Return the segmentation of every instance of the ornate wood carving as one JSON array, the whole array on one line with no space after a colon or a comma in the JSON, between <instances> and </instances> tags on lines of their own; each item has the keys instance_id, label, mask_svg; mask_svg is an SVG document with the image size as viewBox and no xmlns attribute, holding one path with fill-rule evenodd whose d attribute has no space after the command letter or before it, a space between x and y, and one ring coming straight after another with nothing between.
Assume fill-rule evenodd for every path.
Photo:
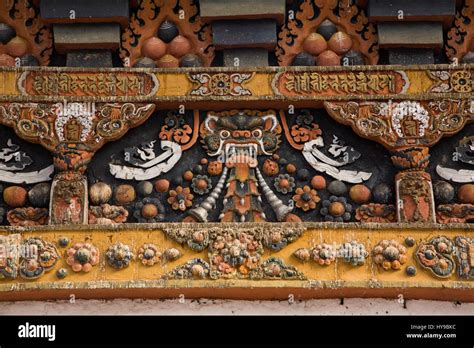
<instances>
[{"instance_id":1,"label":"ornate wood carving","mask_svg":"<svg viewBox=\"0 0 474 348\"><path fill-rule=\"evenodd\" d=\"M1 103L0 108L0 123L12 127L18 136L30 142L40 144L53 153L55 168L61 172L55 176L51 189L50 210L50 224L88 224L87 180L82 174L96 151L107 142L115 140L124 135L129 128L137 126L144 122L152 113L154 109L154 104L113 103L69 103L42 104L36 103Z\"/></svg>"},{"instance_id":2,"label":"ornate wood carving","mask_svg":"<svg viewBox=\"0 0 474 348\"><path fill-rule=\"evenodd\" d=\"M100 96L107 97L116 96L120 97L145 96L153 96L157 92L159 85L156 75L140 71L115 72L107 71L102 71L98 74L87 70L70 72L52 71L41 70L39 71L25 71L20 74L17 81L17 85L20 92L24 95L35 96L39 95L48 96L76 96Z\"/></svg>"},{"instance_id":3,"label":"ornate wood carving","mask_svg":"<svg viewBox=\"0 0 474 348\"><path fill-rule=\"evenodd\" d=\"M52 34L50 29L44 24L39 16L39 12L32 4L30 0L4 0L0 2L0 23L6 24L15 29L16 36L27 41L28 46L26 54L30 54L34 56L40 65L48 65L52 54ZM6 45L0 44L0 55L7 52Z\"/></svg>"},{"instance_id":4,"label":"ornate wood carving","mask_svg":"<svg viewBox=\"0 0 474 348\"><path fill-rule=\"evenodd\" d=\"M397 210L399 222L436 222L435 205L430 175L424 171L428 165L429 157L429 147L435 144L445 135L451 135L461 130L467 122L474 122L474 115L471 101L463 100L446 99L437 101L367 102L324 102L325 108L332 117L343 124L350 125L355 132L361 136L378 142L392 151L392 161L401 171L396 176Z\"/></svg>"},{"instance_id":5,"label":"ornate wood carving","mask_svg":"<svg viewBox=\"0 0 474 348\"><path fill-rule=\"evenodd\" d=\"M464 5L460 11L458 11L454 22L454 26L447 34L447 40L445 50L449 59L456 63L460 63L467 53L474 51L474 24L473 20L474 16L474 0L465 0Z\"/></svg>"},{"instance_id":6,"label":"ornate wood carving","mask_svg":"<svg viewBox=\"0 0 474 348\"><path fill-rule=\"evenodd\" d=\"M378 53L377 38L375 28L368 20L364 13L350 0L305 0L301 5L293 20L289 19L288 23L284 25L279 35L279 41L276 53L280 65L285 66L291 65L293 58L299 53L303 52L303 41L309 34L315 32L318 27L325 19L329 19L344 32L351 36L354 44L353 49L363 54L366 64L376 64L378 60Z\"/></svg>"},{"instance_id":7,"label":"ornate wood carving","mask_svg":"<svg viewBox=\"0 0 474 348\"><path fill-rule=\"evenodd\" d=\"M128 66L134 66L137 61L142 56L142 48L146 40L155 36L161 23L167 20L172 22L178 27L180 34L190 40L191 44L191 48L190 52L198 56L201 60L203 66L210 66L214 56L214 49L212 45L211 31L209 25L201 22L199 15L199 9L197 3L191 0L147 0L141 2L136 13L132 15L129 27L123 32L120 52L120 56L126 66L128 58Z\"/></svg>"},{"instance_id":8,"label":"ornate wood carving","mask_svg":"<svg viewBox=\"0 0 474 348\"><path fill-rule=\"evenodd\" d=\"M0 123L14 128L17 135L30 142L39 143L54 154L56 167L61 170L76 170L82 172L95 151L107 142L120 138L129 128L137 126L144 122L152 113L154 109L154 104L110 103L71 103L67 104L55 103L46 104L32 103L0 103Z\"/></svg>"},{"instance_id":9,"label":"ornate wood carving","mask_svg":"<svg viewBox=\"0 0 474 348\"><path fill-rule=\"evenodd\" d=\"M395 149L404 147L421 146L429 147L435 144L444 136L454 134L462 129L466 123L474 121L473 103L469 100L446 99L445 100L416 102L408 101L379 102L375 101L367 102L325 102L324 105L330 116L339 122L351 126L356 133L362 137L377 141L389 149Z\"/></svg>"}]
</instances>

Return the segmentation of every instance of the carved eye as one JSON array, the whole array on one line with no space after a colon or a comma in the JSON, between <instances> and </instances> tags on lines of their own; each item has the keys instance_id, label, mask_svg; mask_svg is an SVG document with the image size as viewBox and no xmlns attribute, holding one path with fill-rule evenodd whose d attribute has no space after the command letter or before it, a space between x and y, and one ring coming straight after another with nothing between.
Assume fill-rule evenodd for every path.
<instances>
[{"instance_id":1,"label":"carved eye","mask_svg":"<svg viewBox=\"0 0 474 348\"><path fill-rule=\"evenodd\" d=\"M226 138L230 137L231 134L230 133L228 130L222 130L220 133L221 138L225 139Z\"/></svg>"},{"instance_id":2,"label":"carved eye","mask_svg":"<svg viewBox=\"0 0 474 348\"><path fill-rule=\"evenodd\" d=\"M260 129L256 129L252 131L252 136L256 138L260 138L262 135L262 131Z\"/></svg>"}]
</instances>

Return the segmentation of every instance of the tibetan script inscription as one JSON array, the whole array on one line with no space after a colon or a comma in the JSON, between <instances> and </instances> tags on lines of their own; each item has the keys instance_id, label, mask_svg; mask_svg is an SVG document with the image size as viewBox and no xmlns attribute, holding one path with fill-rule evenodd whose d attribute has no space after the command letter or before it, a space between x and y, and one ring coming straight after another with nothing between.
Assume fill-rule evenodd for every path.
<instances>
[{"instance_id":1,"label":"tibetan script inscription","mask_svg":"<svg viewBox=\"0 0 474 348\"><path fill-rule=\"evenodd\" d=\"M23 94L32 95L61 96L149 96L155 93L159 84L156 76L147 73L139 72L106 72L97 74L86 72L57 72L57 73L37 71L29 71L21 74L18 83L18 87Z\"/></svg>"},{"instance_id":2,"label":"tibetan script inscription","mask_svg":"<svg viewBox=\"0 0 474 348\"><path fill-rule=\"evenodd\" d=\"M329 95L364 94L384 94L403 93L408 87L408 81L404 72L369 73L361 72L341 73L309 72L284 72L276 75L273 84L275 92L281 95L291 95L296 96Z\"/></svg>"}]
</instances>

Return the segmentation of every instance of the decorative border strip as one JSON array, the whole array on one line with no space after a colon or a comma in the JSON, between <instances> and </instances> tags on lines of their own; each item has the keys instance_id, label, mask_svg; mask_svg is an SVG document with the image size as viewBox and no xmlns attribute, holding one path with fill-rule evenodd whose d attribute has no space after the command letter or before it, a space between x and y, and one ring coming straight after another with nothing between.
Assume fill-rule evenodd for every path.
<instances>
[{"instance_id":1,"label":"decorative border strip","mask_svg":"<svg viewBox=\"0 0 474 348\"><path fill-rule=\"evenodd\" d=\"M9 101L53 102L60 100L74 101L121 102L134 102L145 101L159 103L196 103L204 101L266 102L299 103L338 100L432 100L449 98L462 99L472 99L474 94L469 77L461 88L456 84L461 76L471 76L474 65L462 65L455 67L448 65L428 65L424 66L368 66L346 67L269 67L262 69L236 68L197 68L175 69L140 69L122 68L96 69L36 67L32 68L0 68L0 75L15 74L5 79L0 100ZM100 75L130 75L144 74L152 79L153 88L147 90L145 95L131 95L127 94L112 96L108 93L93 95L86 95L79 91L57 95L55 93L26 95L27 91L23 86L31 74L46 76L59 74L72 77L80 74L96 78ZM368 89L352 84L348 88L327 89L325 93L315 91L301 95L291 95L277 88L275 82L281 75L298 76L306 73L324 77L333 76L343 77L344 81L352 81L353 76L397 76L395 83L396 88ZM235 93L234 86L239 90L240 82L232 84L231 88L214 88L201 95L190 95L191 91L196 90L196 84L191 83L191 76L203 75L227 77L231 82L235 76L242 76L250 73L254 78L245 81L245 93ZM433 88L441 82L436 76L458 74L447 81L453 86L446 89ZM415 78L423 82L413 86L409 80ZM14 85L9 85L13 79L19 82ZM180 85L181 81L188 85ZM371 80L367 83L375 83Z\"/></svg>"}]
</instances>

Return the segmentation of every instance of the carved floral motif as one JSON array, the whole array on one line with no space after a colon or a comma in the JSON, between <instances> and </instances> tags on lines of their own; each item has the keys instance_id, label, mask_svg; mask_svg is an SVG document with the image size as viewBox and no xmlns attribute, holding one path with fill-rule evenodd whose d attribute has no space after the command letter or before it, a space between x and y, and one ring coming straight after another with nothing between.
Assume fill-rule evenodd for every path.
<instances>
[{"instance_id":1,"label":"carved floral motif","mask_svg":"<svg viewBox=\"0 0 474 348\"><path fill-rule=\"evenodd\" d=\"M474 219L474 204L445 204L443 205L439 205L436 210L437 223L465 223L469 221Z\"/></svg>"},{"instance_id":2,"label":"carved floral motif","mask_svg":"<svg viewBox=\"0 0 474 348\"><path fill-rule=\"evenodd\" d=\"M374 247L372 253L373 259L376 264L381 266L385 270L399 270L403 264L407 262L406 248L398 242L394 240L383 240Z\"/></svg>"},{"instance_id":3,"label":"carved floral motif","mask_svg":"<svg viewBox=\"0 0 474 348\"><path fill-rule=\"evenodd\" d=\"M157 263L161 260L162 253L161 253L156 245L151 243L146 243L138 249L138 259L141 260L142 264L146 266L152 266Z\"/></svg>"},{"instance_id":4,"label":"carved floral motif","mask_svg":"<svg viewBox=\"0 0 474 348\"><path fill-rule=\"evenodd\" d=\"M127 268L134 257L134 255L129 246L118 242L110 246L109 246L105 254L107 262L110 266L116 269L120 269Z\"/></svg>"},{"instance_id":5,"label":"carved floral motif","mask_svg":"<svg viewBox=\"0 0 474 348\"><path fill-rule=\"evenodd\" d=\"M250 81L253 77L255 73L190 73L188 76L193 85L193 89L189 93L190 96L197 96L201 97L210 96L248 96L252 95L251 91L245 88L244 84Z\"/></svg>"},{"instance_id":6,"label":"carved floral motif","mask_svg":"<svg viewBox=\"0 0 474 348\"><path fill-rule=\"evenodd\" d=\"M282 259L272 256L266 260L260 265L258 269L252 270L250 274L250 278L254 280L263 279L280 280L278 279L287 280L302 280L306 279L303 273L297 270L294 266L285 264L285 263Z\"/></svg>"},{"instance_id":7,"label":"carved floral motif","mask_svg":"<svg viewBox=\"0 0 474 348\"><path fill-rule=\"evenodd\" d=\"M371 203L369 204L365 204L356 209L356 220L366 223L372 222L377 223L391 223L396 222L396 210L394 205L381 204L375 203Z\"/></svg>"},{"instance_id":8,"label":"carved floral motif","mask_svg":"<svg viewBox=\"0 0 474 348\"><path fill-rule=\"evenodd\" d=\"M13 226L29 226L46 225L48 222L48 209L42 208L27 207L25 208L18 208L8 211L7 218L8 222Z\"/></svg>"},{"instance_id":9,"label":"carved floral motif","mask_svg":"<svg viewBox=\"0 0 474 348\"><path fill-rule=\"evenodd\" d=\"M91 271L93 266L98 265L99 261L100 254L99 249L90 243L84 243L76 243L70 248L66 252L66 263L71 266L72 270L75 272L83 272L87 273Z\"/></svg>"},{"instance_id":10,"label":"carved floral motif","mask_svg":"<svg viewBox=\"0 0 474 348\"><path fill-rule=\"evenodd\" d=\"M299 248L292 254L296 259L302 263L307 262L311 260L322 266L330 265L340 259L344 262L356 267L364 264L369 254L366 250L364 245L353 239L352 241L341 244L331 244L325 243L316 245L313 249L303 248Z\"/></svg>"},{"instance_id":11,"label":"carved floral motif","mask_svg":"<svg viewBox=\"0 0 474 348\"><path fill-rule=\"evenodd\" d=\"M97 224L104 225L113 224L117 224L126 222L129 214L127 210L121 206L111 205L106 203L99 206L89 206L88 218L89 224Z\"/></svg>"},{"instance_id":12,"label":"carved floral motif","mask_svg":"<svg viewBox=\"0 0 474 348\"><path fill-rule=\"evenodd\" d=\"M21 278L34 279L41 277L45 273L53 269L60 257L58 251L54 245L37 237L30 237L22 242L21 249L20 267L19 268Z\"/></svg>"},{"instance_id":13,"label":"carved floral motif","mask_svg":"<svg viewBox=\"0 0 474 348\"><path fill-rule=\"evenodd\" d=\"M200 258L196 258L189 261L185 264L177 267L163 277L163 278L168 279L189 279L196 278L200 279L209 277L210 269L209 263L204 260Z\"/></svg>"},{"instance_id":14,"label":"carved floral motif","mask_svg":"<svg viewBox=\"0 0 474 348\"><path fill-rule=\"evenodd\" d=\"M450 277L455 271L456 266L453 258L454 248L454 244L451 240L444 236L440 236L430 240L430 241L421 243L418 248L415 255L418 262L422 267L430 271L435 277L444 278Z\"/></svg>"}]
</instances>

